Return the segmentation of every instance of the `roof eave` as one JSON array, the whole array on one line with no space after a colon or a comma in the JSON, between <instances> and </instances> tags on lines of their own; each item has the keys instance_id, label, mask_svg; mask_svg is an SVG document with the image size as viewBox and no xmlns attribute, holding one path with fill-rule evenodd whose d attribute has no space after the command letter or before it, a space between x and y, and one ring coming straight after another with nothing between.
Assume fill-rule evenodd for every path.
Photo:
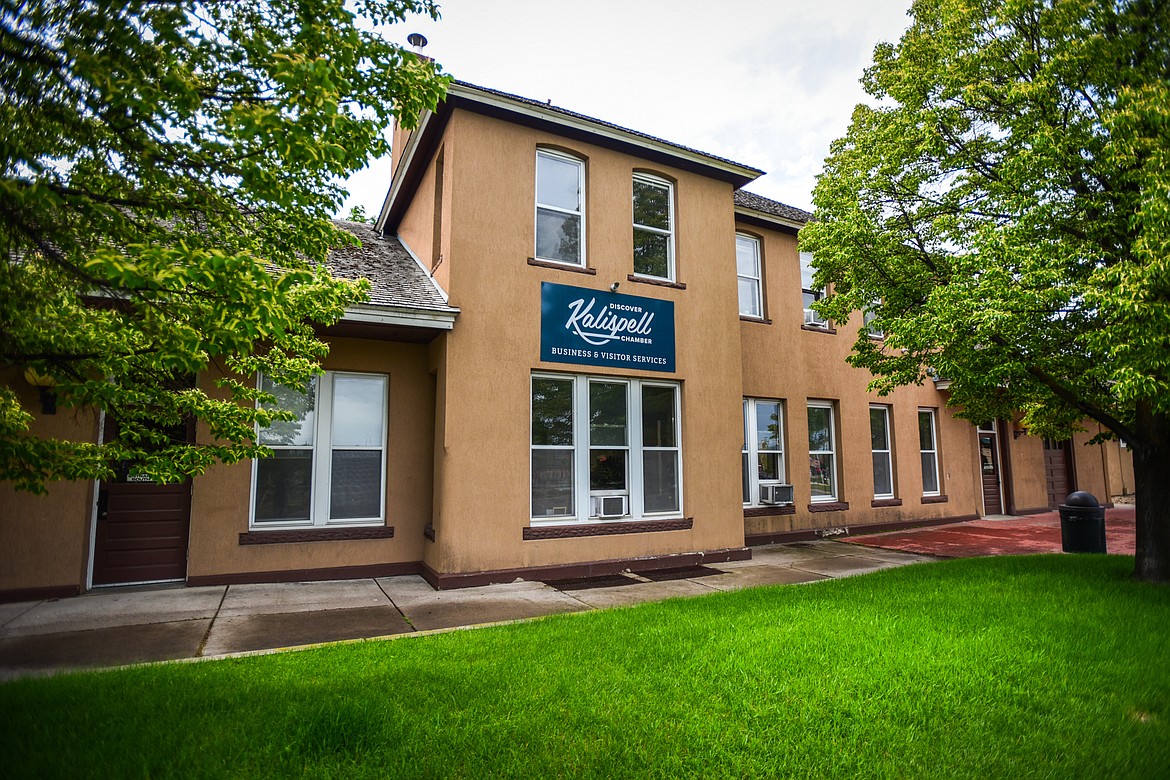
<instances>
[{"instance_id":1,"label":"roof eave","mask_svg":"<svg viewBox=\"0 0 1170 780\"><path fill-rule=\"evenodd\" d=\"M431 309L402 306L390 306L368 304L348 307L340 322L379 325L390 325L402 327L413 327L444 330L452 330L455 320L459 313L459 309Z\"/></svg>"},{"instance_id":2,"label":"roof eave","mask_svg":"<svg viewBox=\"0 0 1170 780\"><path fill-rule=\"evenodd\" d=\"M740 206L735 206L736 219L742 221L764 227L778 227L783 229L787 232L797 232L808 223Z\"/></svg>"}]
</instances>

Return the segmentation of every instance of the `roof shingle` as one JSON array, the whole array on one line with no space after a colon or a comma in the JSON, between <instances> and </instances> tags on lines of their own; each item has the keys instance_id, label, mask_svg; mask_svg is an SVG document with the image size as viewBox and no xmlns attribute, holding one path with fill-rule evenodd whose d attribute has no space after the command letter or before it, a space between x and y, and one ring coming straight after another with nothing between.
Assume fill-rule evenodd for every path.
<instances>
[{"instance_id":1,"label":"roof shingle","mask_svg":"<svg viewBox=\"0 0 1170 780\"><path fill-rule=\"evenodd\" d=\"M765 197L743 190L735 190L734 195L734 202L736 207L741 207L789 220L804 223L811 221L813 217L811 213Z\"/></svg>"},{"instance_id":2,"label":"roof shingle","mask_svg":"<svg viewBox=\"0 0 1170 780\"><path fill-rule=\"evenodd\" d=\"M328 265L332 273L338 277L348 279L367 278L371 283L368 303L377 306L402 307L452 313L459 311L448 305L437 285L396 238L378 236L373 225L334 219L336 226L356 236L362 244L358 247L347 246L333 251L329 256Z\"/></svg>"}]
</instances>

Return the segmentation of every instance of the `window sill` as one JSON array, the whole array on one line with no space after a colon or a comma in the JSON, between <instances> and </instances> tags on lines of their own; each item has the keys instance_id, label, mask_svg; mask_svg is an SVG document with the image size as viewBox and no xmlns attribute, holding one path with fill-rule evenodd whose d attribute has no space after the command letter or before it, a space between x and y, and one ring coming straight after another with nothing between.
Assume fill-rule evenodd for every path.
<instances>
[{"instance_id":1,"label":"window sill","mask_svg":"<svg viewBox=\"0 0 1170 780\"><path fill-rule=\"evenodd\" d=\"M921 504L937 504L946 503L949 501L948 496L944 495L933 495L929 496L921 496Z\"/></svg>"},{"instance_id":2,"label":"window sill","mask_svg":"<svg viewBox=\"0 0 1170 780\"><path fill-rule=\"evenodd\" d=\"M810 503L808 506L808 511L814 513L838 511L844 511L849 509L849 504L846 502L837 501L833 502Z\"/></svg>"},{"instance_id":3,"label":"window sill","mask_svg":"<svg viewBox=\"0 0 1170 780\"><path fill-rule=\"evenodd\" d=\"M768 318L750 316L741 314L739 317L740 321L745 322L749 322L770 325L772 324L772 320Z\"/></svg>"},{"instance_id":4,"label":"window sill","mask_svg":"<svg viewBox=\"0 0 1170 780\"><path fill-rule=\"evenodd\" d=\"M837 331L836 329L828 326L816 326L804 324L800 328L806 331L820 333L835 335Z\"/></svg>"},{"instance_id":5,"label":"window sill","mask_svg":"<svg viewBox=\"0 0 1170 780\"><path fill-rule=\"evenodd\" d=\"M902 506L903 504L902 500L897 498L882 498L880 499L875 499L871 501L871 507L895 507Z\"/></svg>"},{"instance_id":6,"label":"window sill","mask_svg":"<svg viewBox=\"0 0 1170 780\"><path fill-rule=\"evenodd\" d=\"M745 518L774 516L791 515L795 515L795 506L790 504L788 505L762 506L745 506L743 510Z\"/></svg>"},{"instance_id":7,"label":"window sill","mask_svg":"<svg viewBox=\"0 0 1170 780\"><path fill-rule=\"evenodd\" d=\"M627 274L627 280L634 283L646 284L682 290L686 289L686 283L679 283L664 279L642 276L634 274Z\"/></svg>"},{"instance_id":8,"label":"window sill","mask_svg":"<svg viewBox=\"0 0 1170 780\"><path fill-rule=\"evenodd\" d=\"M597 275L597 269L568 264L541 260L529 257L526 262L531 266L564 271L589 275Z\"/></svg>"},{"instance_id":9,"label":"window sill","mask_svg":"<svg viewBox=\"0 0 1170 780\"><path fill-rule=\"evenodd\" d=\"M394 526L364 526L329 528L312 528L277 530L254 530L239 534L239 545L298 543L326 541L340 541L394 538Z\"/></svg>"},{"instance_id":10,"label":"window sill","mask_svg":"<svg viewBox=\"0 0 1170 780\"><path fill-rule=\"evenodd\" d=\"M683 530L690 530L693 526L693 517L661 520L631 520L612 522L577 523L570 525L556 525L530 526L523 529L523 540L537 540L567 538Z\"/></svg>"}]
</instances>

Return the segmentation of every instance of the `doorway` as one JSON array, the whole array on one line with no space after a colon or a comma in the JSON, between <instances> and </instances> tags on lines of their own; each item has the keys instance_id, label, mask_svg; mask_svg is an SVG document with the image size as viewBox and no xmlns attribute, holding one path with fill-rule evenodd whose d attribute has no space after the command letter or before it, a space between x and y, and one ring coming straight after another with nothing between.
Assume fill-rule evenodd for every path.
<instances>
[{"instance_id":1,"label":"doorway","mask_svg":"<svg viewBox=\"0 0 1170 780\"><path fill-rule=\"evenodd\" d=\"M1057 509L1063 504L1069 493L1076 489L1071 464L1072 463L1070 441L1058 441L1045 438L1043 442L1045 478L1048 504L1048 509Z\"/></svg>"},{"instance_id":2,"label":"doorway","mask_svg":"<svg viewBox=\"0 0 1170 780\"><path fill-rule=\"evenodd\" d=\"M136 472L131 462L115 463L115 477L99 482L98 507L95 521L92 569L92 586L115 585L184 580L186 575L190 519L191 480L176 484L159 484ZM192 441L193 424L188 423L168 434L183 441ZM116 435L116 423L107 416L102 434L106 442Z\"/></svg>"},{"instance_id":3,"label":"doorway","mask_svg":"<svg viewBox=\"0 0 1170 780\"><path fill-rule=\"evenodd\" d=\"M977 432L979 449L984 511L984 515L1004 515L999 447L995 420L980 425Z\"/></svg>"}]
</instances>

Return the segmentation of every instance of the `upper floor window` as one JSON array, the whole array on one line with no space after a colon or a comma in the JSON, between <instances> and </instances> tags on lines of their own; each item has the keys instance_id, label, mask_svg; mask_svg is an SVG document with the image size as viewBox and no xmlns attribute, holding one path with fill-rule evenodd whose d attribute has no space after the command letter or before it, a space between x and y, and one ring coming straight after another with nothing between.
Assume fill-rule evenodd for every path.
<instances>
[{"instance_id":1,"label":"upper floor window","mask_svg":"<svg viewBox=\"0 0 1170 780\"><path fill-rule=\"evenodd\" d=\"M643 174L635 174L633 178L633 253L635 274L674 281L674 231L673 187L669 182Z\"/></svg>"},{"instance_id":2,"label":"upper floor window","mask_svg":"<svg viewBox=\"0 0 1170 780\"><path fill-rule=\"evenodd\" d=\"M277 527L370 524L384 523L388 378L384 375L328 372L298 389L274 384L267 376L260 377L261 389L277 397L277 407L296 413L296 420L276 422L258 431L258 441L273 451L272 457L253 461L253 488L252 521L254 527Z\"/></svg>"},{"instance_id":3,"label":"upper floor window","mask_svg":"<svg viewBox=\"0 0 1170 780\"><path fill-rule=\"evenodd\" d=\"M535 259L578 265L584 265L584 164L582 160L550 150L540 149L537 153Z\"/></svg>"},{"instance_id":4,"label":"upper floor window","mask_svg":"<svg viewBox=\"0 0 1170 780\"><path fill-rule=\"evenodd\" d=\"M763 317L762 298L762 274L759 242L756 238L741 234L736 234L736 253L738 284L739 312L741 316L759 318Z\"/></svg>"},{"instance_id":5,"label":"upper floor window","mask_svg":"<svg viewBox=\"0 0 1170 780\"><path fill-rule=\"evenodd\" d=\"M800 252L800 262L804 317L804 324L816 327L827 327L829 323L811 308L812 304L824 298L824 288L815 287L813 282L814 270L812 266L813 254L806 252Z\"/></svg>"},{"instance_id":6,"label":"upper floor window","mask_svg":"<svg viewBox=\"0 0 1170 780\"><path fill-rule=\"evenodd\" d=\"M873 323L877 318L876 309L879 303L875 302L868 307L863 311L863 322L867 335L878 340L884 338L884 331Z\"/></svg>"}]
</instances>

